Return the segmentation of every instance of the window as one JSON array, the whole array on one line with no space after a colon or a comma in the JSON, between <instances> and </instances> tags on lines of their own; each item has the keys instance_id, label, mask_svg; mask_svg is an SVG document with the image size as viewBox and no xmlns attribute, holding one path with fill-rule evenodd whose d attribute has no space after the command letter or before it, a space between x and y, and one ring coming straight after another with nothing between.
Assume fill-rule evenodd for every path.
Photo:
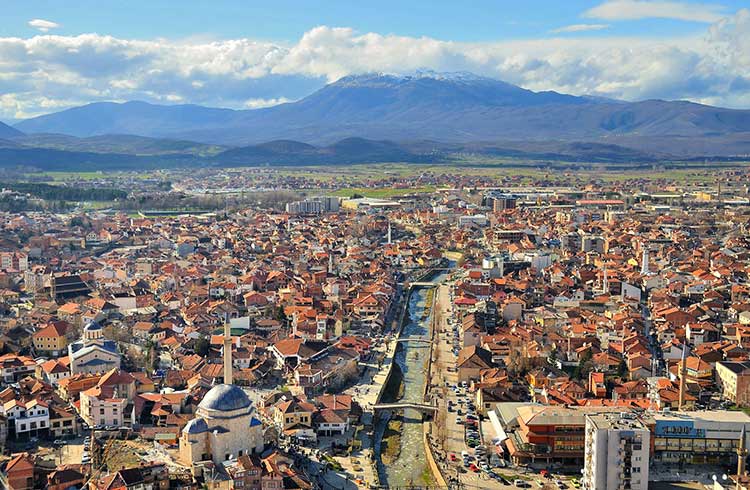
<instances>
[{"instance_id":1,"label":"window","mask_svg":"<svg viewBox=\"0 0 750 490\"><path fill-rule=\"evenodd\" d=\"M24 423L20 424L20 429L21 431L25 431L26 429L26 424L22 424Z\"/></svg>"},{"instance_id":2,"label":"window","mask_svg":"<svg viewBox=\"0 0 750 490\"><path fill-rule=\"evenodd\" d=\"M105 410L104 408L100 408L100 415L104 415L105 414Z\"/></svg>"},{"instance_id":3,"label":"window","mask_svg":"<svg viewBox=\"0 0 750 490\"><path fill-rule=\"evenodd\" d=\"M40 421L39 425L40 425L41 428L44 428L45 426L45 421Z\"/></svg>"}]
</instances>

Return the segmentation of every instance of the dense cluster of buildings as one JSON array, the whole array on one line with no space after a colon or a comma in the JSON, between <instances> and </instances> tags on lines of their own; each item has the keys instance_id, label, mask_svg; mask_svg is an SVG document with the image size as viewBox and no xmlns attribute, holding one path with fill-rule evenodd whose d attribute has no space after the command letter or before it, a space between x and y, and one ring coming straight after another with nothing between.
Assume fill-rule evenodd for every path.
<instances>
[{"instance_id":1,"label":"dense cluster of buildings","mask_svg":"<svg viewBox=\"0 0 750 490\"><path fill-rule=\"evenodd\" d=\"M375 351L391 328L405 284L451 257L460 257L451 294L457 329L455 349L457 378L469 386L480 414L492 421L498 441L497 451L511 463L543 469L582 469L586 488L645 488L655 464L728 464L743 452L750 416L724 408L750 405L750 239L745 188L726 186L721 196L705 188L690 190L660 181L635 192L619 182L608 186L506 188L480 193L454 189L391 200L320 198L288 203L285 213L244 209L219 215L134 217L123 214L60 215L41 213L0 216L0 443L11 456L0 467L6 487L22 489L30 477L36 486L112 488L112 482L149 481L164 485L228 485L220 488L313 488L317 479L281 441L305 441L350 434L367 408L342 390L360 382L365 365L381 362ZM103 465L114 433L164 449L131 469ZM60 463L37 442L92 434L91 461Z\"/></svg>"}]
</instances>

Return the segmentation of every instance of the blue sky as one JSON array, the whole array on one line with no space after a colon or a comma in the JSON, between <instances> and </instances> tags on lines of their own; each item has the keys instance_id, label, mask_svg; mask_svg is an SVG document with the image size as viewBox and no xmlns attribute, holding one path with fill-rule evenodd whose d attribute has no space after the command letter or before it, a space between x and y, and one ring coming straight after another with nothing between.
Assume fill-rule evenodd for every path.
<instances>
[{"instance_id":1,"label":"blue sky","mask_svg":"<svg viewBox=\"0 0 750 490\"><path fill-rule=\"evenodd\" d=\"M594 23L592 19L582 14L604 2L597 0L535 0L520 2L516 0L469 0L464 2L439 0L380 0L373 2L334 0L311 1L289 0L264 1L256 0L130 0L126 1L100 0L12 0L4 3L3 21L0 25L0 35L25 37L34 34L35 30L27 24L30 19L48 19L62 26L54 31L65 36L94 32L129 38L150 38L159 37L178 38L205 36L225 39L247 37L284 42L293 42L314 26L322 25L350 27L362 32L375 32L415 37L425 36L456 41L485 41L534 38L552 35L554 30L568 25ZM625 20L611 23L607 29L590 33L595 36L626 35L670 36L700 32L703 22L662 19ZM679 2L696 9L714 6L716 12L732 13L748 3L737 0L726 0L715 3L692 1Z\"/></svg>"},{"instance_id":2,"label":"blue sky","mask_svg":"<svg viewBox=\"0 0 750 490\"><path fill-rule=\"evenodd\" d=\"M649 98L683 99L731 107L750 108L750 12L746 0L695 1L691 0L530 0L525 2L502 0L433 1L419 0L340 1L176 0L5 0L0 25L0 120L10 121L100 100L144 100L156 103L188 103L237 108L255 108L295 100L344 75L371 72L405 73L424 68L440 71L468 71L505 80L533 90L553 90L634 100Z\"/></svg>"}]
</instances>

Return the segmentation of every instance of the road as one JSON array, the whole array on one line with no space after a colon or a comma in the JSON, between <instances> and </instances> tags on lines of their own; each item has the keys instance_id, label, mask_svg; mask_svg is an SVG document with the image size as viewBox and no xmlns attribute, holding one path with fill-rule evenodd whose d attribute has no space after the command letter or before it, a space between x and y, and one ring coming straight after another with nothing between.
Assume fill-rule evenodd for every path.
<instances>
[{"instance_id":1,"label":"road","mask_svg":"<svg viewBox=\"0 0 750 490\"><path fill-rule=\"evenodd\" d=\"M462 450L474 456L474 451L468 447L465 441L465 427L457 423L458 411L448 412L447 407L449 400L465 414L469 401L475 401L475 394L466 389L453 390L458 380L456 365L457 356L452 352L455 344L454 326L450 324L450 319L458 320L452 311L450 297L451 283L447 282L438 287L436 307L438 316L436 341L434 349L434 363L432 384L439 387L433 390L437 397L439 409L433 427L433 435L437 448L434 452L436 459L443 469L443 473L447 480L457 479L465 489L497 489L518 488L512 484L517 479L526 481L535 489L557 488L552 481L543 478L537 474L530 473L524 468L495 468L495 471L503 476L510 484L505 484L483 472L475 473L464 469L462 459ZM492 441L493 435L489 420L479 424L481 442L490 452L494 447ZM450 453L456 456L457 462L450 462ZM566 481L566 488L574 488L570 483ZM567 481L567 477L559 477Z\"/></svg>"},{"instance_id":2,"label":"road","mask_svg":"<svg viewBox=\"0 0 750 490\"><path fill-rule=\"evenodd\" d=\"M437 443L444 449L435 452L436 459L443 468L446 479L455 479L468 488L514 488L489 477L485 472L477 473L464 471L461 453L466 450L473 455L474 451L467 447L465 440L465 427L457 423L458 413L447 409L448 401L451 401L465 413L468 402L473 398L467 390L462 389L457 393L452 389L457 383L456 362L457 358L453 351L455 339L453 326L449 323L449 319L454 318L450 299L450 282L438 286L436 306L437 322L436 342L434 349L435 365L433 371L432 384L439 386L432 392L437 392L439 411L433 433ZM450 462L450 454L455 454L457 462ZM491 441L488 448L492 448Z\"/></svg>"}]
</instances>

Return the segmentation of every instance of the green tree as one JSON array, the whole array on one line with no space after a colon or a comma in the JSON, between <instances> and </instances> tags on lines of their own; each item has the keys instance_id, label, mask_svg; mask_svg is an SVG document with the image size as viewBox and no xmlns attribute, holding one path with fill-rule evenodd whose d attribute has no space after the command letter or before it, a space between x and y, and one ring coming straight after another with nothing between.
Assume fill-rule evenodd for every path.
<instances>
[{"instance_id":1,"label":"green tree","mask_svg":"<svg viewBox=\"0 0 750 490\"><path fill-rule=\"evenodd\" d=\"M199 355L203 357L207 356L209 352L210 345L207 338L202 336L195 341L194 347L194 351Z\"/></svg>"},{"instance_id":2,"label":"green tree","mask_svg":"<svg viewBox=\"0 0 750 490\"><path fill-rule=\"evenodd\" d=\"M617 373L619 377L624 378L628 375L628 367L626 362L623 358L620 362L617 369Z\"/></svg>"},{"instance_id":3,"label":"green tree","mask_svg":"<svg viewBox=\"0 0 750 490\"><path fill-rule=\"evenodd\" d=\"M574 370L573 375L574 378L580 380L588 377L588 373L593 369L593 363L591 362L592 356L591 350L587 349L581 356L579 360L579 363Z\"/></svg>"}]
</instances>

